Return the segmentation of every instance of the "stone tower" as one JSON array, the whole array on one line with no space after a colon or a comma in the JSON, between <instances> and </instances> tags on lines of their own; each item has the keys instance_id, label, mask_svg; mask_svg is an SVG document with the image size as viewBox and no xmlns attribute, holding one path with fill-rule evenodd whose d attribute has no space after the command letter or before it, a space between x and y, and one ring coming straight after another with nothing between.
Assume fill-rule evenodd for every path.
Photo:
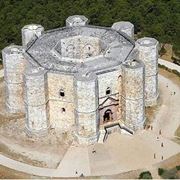
<instances>
[{"instance_id":1,"label":"stone tower","mask_svg":"<svg viewBox=\"0 0 180 180\"><path fill-rule=\"evenodd\" d=\"M112 25L112 29L117 30L115 31L120 31L124 33L130 37L134 39L134 25L131 23L127 21L119 21L121 22L117 22Z\"/></svg>"},{"instance_id":2,"label":"stone tower","mask_svg":"<svg viewBox=\"0 0 180 180\"><path fill-rule=\"evenodd\" d=\"M31 25L27 25L23 27L21 31L22 35L22 45L25 46L31 41L34 36L39 37L44 31L44 27L40 25L36 24L29 24Z\"/></svg>"},{"instance_id":3,"label":"stone tower","mask_svg":"<svg viewBox=\"0 0 180 180\"><path fill-rule=\"evenodd\" d=\"M98 133L98 123L99 119L98 104L98 87L97 76L93 73L86 71L79 73L75 75L75 114L76 121L75 119L76 125L76 135L78 139L79 143L92 143L96 142L99 134Z\"/></svg>"},{"instance_id":4,"label":"stone tower","mask_svg":"<svg viewBox=\"0 0 180 180\"><path fill-rule=\"evenodd\" d=\"M30 68L28 67L25 72L24 78L25 84L25 98L24 96L26 111L26 132L30 135L42 135L47 134L49 126L48 116L47 105L47 90L46 92L47 86L47 79L46 74L47 76L47 71L42 68L38 67L39 68L32 67Z\"/></svg>"},{"instance_id":5,"label":"stone tower","mask_svg":"<svg viewBox=\"0 0 180 180\"><path fill-rule=\"evenodd\" d=\"M136 42L136 47L139 52L138 59L142 61L145 65L145 105L147 106L151 106L156 104L159 93L158 92L158 54L159 44L157 40L153 38L149 38L145 37L145 38L138 39Z\"/></svg>"},{"instance_id":6,"label":"stone tower","mask_svg":"<svg viewBox=\"0 0 180 180\"><path fill-rule=\"evenodd\" d=\"M145 114L144 95L144 67L143 63L137 60L134 60L129 62L125 62L122 66L122 97L121 101L122 111L122 117L124 121L126 126L135 131L139 129L142 129L144 124L145 118Z\"/></svg>"},{"instance_id":7,"label":"stone tower","mask_svg":"<svg viewBox=\"0 0 180 180\"><path fill-rule=\"evenodd\" d=\"M23 112L24 112L24 105L23 92L24 94L23 87L24 87L23 80L23 74L25 66L25 63L23 55L23 50L21 46L11 45L2 50L3 61L4 67L4 74L5 86L6 92L5 90L6 96L6 106L8 111L12 113Z\"/></svg>"}]
</instances>

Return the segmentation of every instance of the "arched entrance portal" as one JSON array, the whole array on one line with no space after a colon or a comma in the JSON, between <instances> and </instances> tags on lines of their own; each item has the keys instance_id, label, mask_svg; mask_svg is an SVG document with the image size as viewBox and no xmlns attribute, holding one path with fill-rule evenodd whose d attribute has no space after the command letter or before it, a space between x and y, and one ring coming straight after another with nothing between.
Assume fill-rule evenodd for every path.
<instances>
[{"instance_id":1,"label":"arched entrance portal","mask_svg":"<svg viewBox=\"0 0 180 180\"><path fill-rule=\"evenodd\" d=\"M111 110L109 109L107 109L104 114L103 117L103 123L105 123L113 120L113 114Z\"/></svg>"}]
</instances>

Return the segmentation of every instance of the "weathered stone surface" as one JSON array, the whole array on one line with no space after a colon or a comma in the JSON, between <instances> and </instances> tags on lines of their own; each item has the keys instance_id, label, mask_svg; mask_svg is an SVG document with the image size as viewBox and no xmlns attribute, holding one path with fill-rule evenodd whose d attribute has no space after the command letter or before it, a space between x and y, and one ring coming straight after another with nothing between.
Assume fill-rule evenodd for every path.
<instances>
[{"instance_id":1,"label":"weathered stone surface","mask_svg":"<svg viewBox=\"0 0 180 180\"><path fill-rule=\"evenodd\" d=\"M40 26L42 25L34 24L29 24L31 25L27 25L23 27L21 31L22 33L22 45L25 46L31 41L34 36L38 37L41 36L42 32L44 31L44 27Z\"/></svg>"},{"instance_id":2,"label":"weathered stone surface","mask_svg":"<svg viewBox=\"0 0 180 180\"><path fill-rule=\"evenodd\" d=\"M22 52L22 48L21 46L13 45L11 46L9 46L2 50L3 61L4 67L4 75L5 85L6 93L5 91L6 97L6 106L8 111L12 113L23 112L24 112L24 107L23 94L24 90L23 79L23 74L25 67L25 61Z\"/></svg>"},{"instance_id":3,"label":"weathered stone surface","mask_svg":"<svg viewBox=\"0 0 180 180\"><path fill-rule=\"evenodd\" d=\"M56 29L44 32L44 28L40 25L27 25L22 30L22 37L23 47L15 46L6 47L3 51L3 60L5 72L6 106L9 112L17 112L25 110L26 116L25 130L28 135L46 135L50 127L56 129L61 132L74 132L77 140L80 143L90 144L98 141L102 143L105 133L104 127L115 123L124 122L125 126L135 131L142 128L145 120L144 99L146 99L146 106L155 105L158 95L158 64L157 60L158 54L158 43L155 39L149 38L145 38L141 39L136 42L136 47L133 39L134 35L134 26L128 22L117 22L110 28L87 25L88 21L87 17L74 15L69 17L66 21L66 27Z\"/></svg>"},{"instance_id":4,"label":"weathered stone surface","mask_svg":"<svg viewBox=\"0 0 180 180\"><path fill-rule=\"evenodd\" d=\"M76 128L77 137L86 137L84 138L97 136L98 132L98 119L99 117L97 109L98 109L98 91L97 77L95 74L87 72L81 72L75 76L75 104L76 104L75 108ZM97 141L97 138L93 140ZM81 138L78 140L81 141Z\"/></svg>"},{"instance_id":5,"label":"weathered stone surface","mask_svg":"<svg viewBox=\"0 0 180 180\"><path fill-rule=\"evenodd\" d=\"M125 63L122 66L122 93L121 102L122 118L125 122L125 125L134 130L141 129L143 128L143 124L145 120L145 113L144 94L144 66L142 62L135 60L133 60L133 61Z\"/></svg>"},{"instance_id":6,"label":"weathered stone surface","mask_svg":"<svg viewBox=\"0 0 180 180\"><path fill-rule=\"evenodd\" d=\"M69 16L66 20L66 25L67 27L76 26L83 26L87 25L89 21L85 16L79 15L72 15L74 16Z\"/></svg>"},{"instance_id":7,"label":"weathered stone surface","mask_svg":"<svg viewBox=\"0 0 180 180\"><path fill-rule=\"evenodd\" d=\"M119 21L121 22L117 22L112 25L112 29L117 30L115 31L120 31L128 35L129 37L134 38L134 25L131 23L127 21Z\"/></svg>"},{"instance_id":8,"label":"weathered stone surface","mask_svg":"<svg viewBox=\"0 0 180 180\"><path fill-rule=\"evenodd\" d=\"M156 104L155 99L157 100L158 96L158 83L157 79L158 71L158 56L159 44L157 40L153 38L149 38L145 37L145 38L138 39L136 42L136 48L139 50L138 59L145 63L145 102L146 106L150 106Z\"/></svg>"},{"instance_id":9,"label":"weathered stone surface","mask_svg":"<svg viewBox=\"0 0 180 180\"><path fill-rule=\"evenodd\" d=\"M48 131L49 125L49 117L47 109L47 71L42 68L38 67L31 67L31 66L26 69L24 77L25 83L25 95L24 100L26 107L26 127L27 133L31 135L31 134L40 135L46 131Z\"/></svg>"},{"instance_id":10,"label":"weathered stone surface","mask_svg":"<svg viewBox=\"0 0 180 180\"><path fill-rule=\"evenodd\" d=\"M86 61L92 57L99 55L101 52L100 42L99 38L90 37L84 36L74 36L76 37L64 38L66 39L61 39L61 44L60 51L58 47L57 52L58 50L61 54L61 56L67 58L68 61L69 57L71 61L78 62L82 62Z\"/></svg>"}]
</instances>

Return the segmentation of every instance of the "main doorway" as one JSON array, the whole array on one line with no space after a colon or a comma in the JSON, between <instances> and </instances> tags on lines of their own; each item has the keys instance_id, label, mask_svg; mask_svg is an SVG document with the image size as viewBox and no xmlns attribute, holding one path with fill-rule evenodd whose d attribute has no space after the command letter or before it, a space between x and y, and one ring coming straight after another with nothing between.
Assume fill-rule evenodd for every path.
<instances>
[{"instance_id":1,"label":"main doorway","mask_svg":"<svg viewBox=\"0 0 180 180\"><path fill-rule=\"evenodd\" d=\"M113 114L111 110L109 109L108 109L104 112L103 119L103 123L105 123L113 120Z\"/></svg>"}]
</instances>

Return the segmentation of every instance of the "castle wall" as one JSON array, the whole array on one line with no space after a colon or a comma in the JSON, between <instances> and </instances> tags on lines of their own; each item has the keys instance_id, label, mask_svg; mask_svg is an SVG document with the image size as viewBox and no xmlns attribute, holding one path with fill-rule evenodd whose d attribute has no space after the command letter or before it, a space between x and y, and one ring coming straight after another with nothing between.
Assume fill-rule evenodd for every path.
<instances>
[{"instance_id":1,"label":"castle wall","mask_svg":"<svg viewBox=\"0 0 180 180\"><path fill-rule=\"evenodd\" d=\"M143 125L145 120L145 116L144 97L144 66L141 62L137 61L133 60L135 61L124 63L122 66L122 96L121 100L122 112L122 117L124 121L126 126L134 130L141 129L143 128Z\"/></svg>"},{"instance_id":2,"label":"castle wall","mask_svg":"<svg viewBox=\"0 0 180 180\"><path fill-rule=\"evenodd\" d=\"M138 59L145 63L145 105L148 106L156 105L159 92L158 94L158 51L159 45L158 41L152 38L142 38L136 41L136 48L139 50Z\"/></svg>"},{"instance_id":3,"label":"castle wall","mask_svg":"<svg viewBox=\"0 0 180 180\"><path fill-rule=\"evenodd\" d=\"M85 74L80 74L80 73L75 75L75 83L74 81L75 89L75 107L76 135L80 143L93 143L97 141L98 135L99 120L98 103L98 90L97 77L95 74L91 73Z\"/></svg>"},{"instance_id":4,"label":"castle wall","mask_svg":"<svg viewBox=\"0 0 180 180\"><path fill-rule=\"evenodd\" d=\"M61 55L64 57L73 58L77 59L75 60L72 59L71 61L83 62L86 58L92 57L100 54L100 42L98 38L82 36L77 36L73 37L67 38L61 40Z\"/></svg>"},{"instance_id":5,"label":"castle wall","mask_svg":"<svg viewBox=\"0 0 180 180\"><path fill-rule=\"evenodd\" d=\"M48 116L47 111L47 95L46 91L47 87L47 79L46 74L47 76L47 71L42 68L38 67L27 67L24 77L25 85L25 93L24 100L26 107L26 131L28 135L43 135L47 133L48 132L49 124Z\"/></svg>"},{"instance_id":6,"label":"castle wall","mask_svg":"<svg viewBox=\"0 0 180 180\"><path fill-rule=\"evenodd\" d=\"M48 73L47 78L48 76L48 95L49 103L48 101L49 114L50 122L52 127L54 128L58 128L64 131L68 129L75 123L74 110L74 95L73 78L75 78L71 75L64 74ZM64 96L61 96L61 91L64 92Z\"/></svg>"},{"instance_id":7,"label":"castle wall","mask_svg":"<svg viewBox=\"0 0 180 180\"><path fill-rule=\"evenodd\" d=\"M109 96L106 93L108 87L110 88L111 92L111 94L110 95L116 99L118 99L119 88L118 90L119 83L118 79L120 75L120 70L114 70L106 73L100 74L98 74L98 80L99 96L99 104L100 104Z\"/></svg>"},{"instance_id":8,"label":"castle wall","mask_svg":"<svg viewBox=\"0 0 180 180\"><path fill-rule=\"evenodd\" d=\"M13 46L9 46L2 50L3 61L4 69L4 73L6 100L6 106L7 110L11 113L24 112L24 105L23 94L24 90L23 86L23 74L25 66L25 62L24 58L22 54L22 48L21 46L11 45Z\"/></svg>"}]
</instances>

